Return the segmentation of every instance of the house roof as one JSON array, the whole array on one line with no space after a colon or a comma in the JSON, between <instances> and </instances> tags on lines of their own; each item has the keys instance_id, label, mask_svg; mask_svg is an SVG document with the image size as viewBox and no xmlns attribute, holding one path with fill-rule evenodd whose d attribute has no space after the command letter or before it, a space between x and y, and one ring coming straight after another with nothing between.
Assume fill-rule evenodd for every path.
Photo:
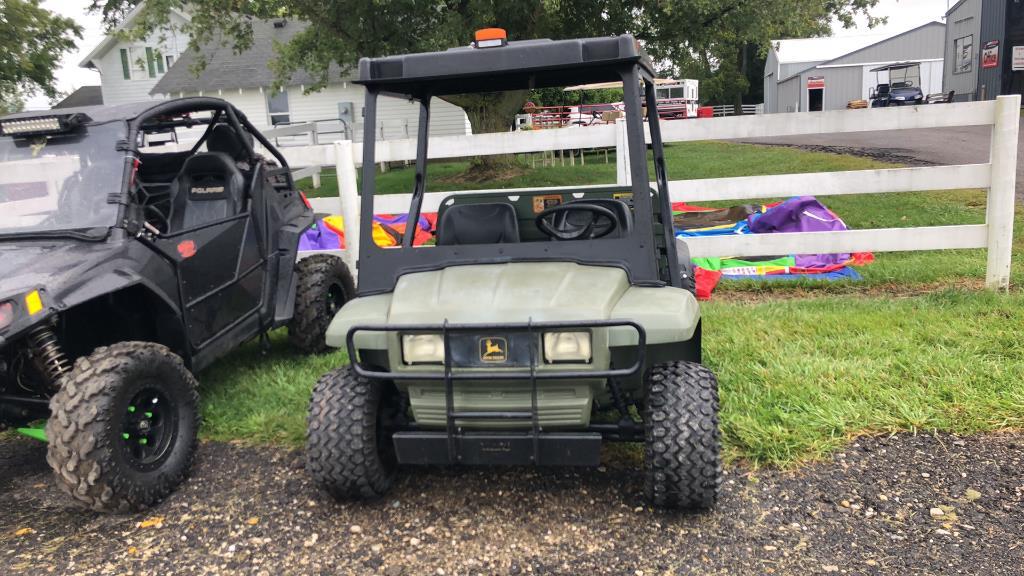
<instances>
[{"instance_id":1,"label":"house roof","mask_svg":"<svg viewBox=\"0 0 1024 576\"><path fill-rule=\"evenodd\" d=\"M231 41L223 42L220 36L201 49L207 60L205 67L197 77L192 70L197 61L197 53L191 48L182 53L172 66L151 90L150 94L174 94L182 92L204 92L245 88L269 87L275 83L275 74L267 65L276 56L274 42L286 43L309 26L307 22L282 20L253 20L252 25L253 31L252 46L240 54L235 54ZM315 80L310 74L300 71L293 75L287 85L313 84ZM341 78L340 70L332 65L330 73L333 78Z\"/></svg>"},{"instance_id":2,"label":"house roof","mask_svg":"<svg viewBox=\"0 0 1024 576\"><path fill-rule=\"evenodd\" d=\"M107 32L103 40L79 63L79 67L86 68L96 68L94 62L102 57L120 41L116 33L124 30L129 27L143 10L145 2L141 2L128 13L123 21L113 29ZM187 22L191 19L189 15L176 9L171 9L171 12Z\"/></svg>"},{"instance_id":3,"label":"house roof","mask_svg":"<svg viewBox=\"0 0 1024 576\"><path fill-rule=\"evenodd\" d=\"M945 24L937 20L931 21L916 27L896 34L886 36L876 41L832 57L823 61L817 60L811 65L796 72L781 80L780 83L801 75L809 70L820 66L824 66L839 59L872 47L882 43L917 31L932 25L937 25L945 27Z\"/></svg>"},{"instance_id":4,"label":"house roof","mask_svg":"<svg viewBox=\"0 0 1024 576\"><path fill-rule=\"evenodd\" d=\"M103 105L103 100L101 86L84 86L79 88L67 96L58 103L52 107L58 109Z\"/></svg>"}]
</instances>

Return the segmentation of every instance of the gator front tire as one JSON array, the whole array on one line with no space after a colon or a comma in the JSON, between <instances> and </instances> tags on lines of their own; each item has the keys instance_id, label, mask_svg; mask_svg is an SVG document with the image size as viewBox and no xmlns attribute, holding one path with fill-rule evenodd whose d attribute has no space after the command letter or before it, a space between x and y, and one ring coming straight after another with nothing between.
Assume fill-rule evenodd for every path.
<instances>
[{"instance_id":1,"label":"gator front tire","mask_svg":"<svg viewBox=\"0 0 1024 576\"><path fill-rule=\"evenodd\" d=\"M699 364L681 361L655 365L646 379L647 393L645 410L644 493L649 502L660 508L707 509L715 505L721 481L720 441L718 425L718 391L716 378L710 370Z\"/></svg>"},{"instance_id":2,"label":"gator front tire","mask_svg":"<svg viewBox=\"0 0 1024 576\"><path fill-rule=\"evenodd\" d=\"M54 472L58 487L80 504L97 511L122 512L137 511L154 505L170 494L188 475L195 455L200 418L196 380L178 356L162 345L144 342L124 342L96 349L89 357L80 358L50 402L51 415L45 428L49 442L47 460Z\"/></svg>"},{"instance_id":3,"label":"gator front tire","mask_svg":"<svg viewBox=\"0 0 1024 576\"><path fill-rule=\"evenodd\" d=\"M328 348L325 339L327 329L336 312L350 299L355 295L354 281L348 268L340 257L327 254L317 254L301 259L296 265L295 270L298 282L294 307L294 315L288 326L288 333L291 344L304 353L313 354L325 352Z\"/></svg>"},{"instance_id":4,"label":"gator front tire","mask_svg":"<svg viewBox=\"0 0 1024 576\"><path fill-rule=\"evenodd\" d=\"M316 483L337 499L352 500L378 498L391 488L397 468L397 461L390 435L386 433L387 414L394 412L397 394L390 383L372 380L359 376L348 365L322 376L313 390L308 419L307 468Z\"/></svg>"}]
</instances>

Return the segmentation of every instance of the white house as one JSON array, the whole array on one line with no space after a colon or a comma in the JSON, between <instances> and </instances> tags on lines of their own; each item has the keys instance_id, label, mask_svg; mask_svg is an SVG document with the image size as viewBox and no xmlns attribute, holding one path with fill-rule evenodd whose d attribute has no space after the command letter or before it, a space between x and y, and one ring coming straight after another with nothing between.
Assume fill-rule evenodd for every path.
<instances>
[{"instance_id":1,"label":"white house","mask_svg":"<svg viewBox=\"0 0 1024 576\"><path fill-rule=\"evenodd\" d=\"M187 14L172 9L170 16L171 24L164 32L155 33L141 41L125 41L110 33L79 63L80 67L98 70L101 78L102 101L108 106L163 97L151 95L151 91L157 83L174 64L187 47L189 38L180 31L181 26L190 20ZM118 30L131 25L141 12L142 3L128 14Z\"/></svg>"},{"instance_id":2,"label":"white house","mask_svg":"<svg viewBox=\"0 0 1024 576\"><path fill-rule=\"evenodd\" d=\"M171 29L140 42L126 42L113 35L106 37L80 65L100 71L104 104L115 104L148 99L203 95L223 98L238 107L256 127L263 129L290 124L316 122L322 141L346 137L362 139L364 88L351 82L351 77L332 67L330 74L332 80L323 90L306 94L306 88L313 83L312 77L303 72L294 74L282 91L272 90L276 75L266 65L274 56L274 42L286 43L309 24L283 19L253 22L253 44L247 51L236 55L231 45L223 46L218 40L201 49L207 65L197 76L192 69L198 55L187 48L188 38L174 28L188 21L188 14L174 12ZM380 98L378 102L376 132L382 139L415 138L419 113L417 105L397 98ZM468 119L462 109L436 98L431 105L431 135L463 135L471 133ZM129 25L139 12L137 7L121 26Z\"/></svg>"}]
</instances>

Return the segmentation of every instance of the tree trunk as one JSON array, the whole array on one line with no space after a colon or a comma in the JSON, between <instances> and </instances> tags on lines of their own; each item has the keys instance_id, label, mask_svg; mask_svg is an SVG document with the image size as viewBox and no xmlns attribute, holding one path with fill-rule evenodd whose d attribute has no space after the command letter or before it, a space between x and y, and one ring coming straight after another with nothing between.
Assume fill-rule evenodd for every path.
<instances>
[{"instance_id":1,"label":"tree trunk","mask_svg":"<svg viewBox=\"0 0 1024 576\"><path fill-rule=\"evenodd\" d=\"M747 70L747 44L743 42L738 51L738 67L740 77L745 79ZM734 115L743 115L743 89L737 89L734 99Z\"/></svg>"},{"instance_id":2,"label":"tree trunk","mask_svg":"<svg viewBox=\"0 0 1024 576\"><path fill-rule=\"evenodd\" d=\"M508 132L512 127L515 115L527 100L529 92L524 89L504 92L452 95L442 97L442 99L460 107L466 112L474 134ZM481 181L506 175L519 167L514 154L477 156L471 159L469 168L462 176L462 180Z\"/></svg>"}]
</instances>

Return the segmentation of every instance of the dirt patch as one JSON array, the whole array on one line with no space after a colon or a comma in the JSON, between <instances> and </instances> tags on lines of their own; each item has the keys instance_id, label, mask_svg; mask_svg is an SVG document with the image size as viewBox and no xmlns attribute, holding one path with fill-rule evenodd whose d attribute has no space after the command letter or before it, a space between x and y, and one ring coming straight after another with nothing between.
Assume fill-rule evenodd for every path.
<instances>
[{"instance_id":1,"label":"dirt patch","mask_svg":"<svg viewBox=\"0 0 1024 576\"><path fill-rule=\"evenodd\" d=\"M718 510L702 515L663 513L647 509L641 497L640 477L632 464L616 457L598 470L468 469L406 470L390 497L371 503L336 503L311 486L299 452L204 442L193 478L168 500L150 513L126 516L99 515L74 509L53 488L40 446L27 440L0 440L0 510L0 561L6 574L388 574L644 574L950 574L963 573L1018 574L1024 558L1020 534L1024 523L1024 433L968 437L908 435L858 439L829 461L790 471L729 467Z\"/></svg>"},{"instance_id":2,"label":"dirt patch","mask_svg":"<svg viewBox=\"0 0 1024 576\"><path fill-rule=\"evenodd\" d=\"M960 278L955 280L917 284L887 283L864 286L855 284L823 284L819 286L782 286L771 284L759 284L755 287L719 287L713 294L712 301L762 303L771 301L818 298L840 296L849 296L861 298L914 298L946 290L979 291L985 289L985 280L980 278ZM1018 291L1015 287L1010 291Z\"/></svg>"},{"instance_id":3,"label":"dirt patch","mask_svg":"<svg viewBox=\"0 0 1024 576\"><path fill-rule=\"evenodd\" d=\"M472 165L462 172L452 175L435 178L436 182L448 185L476 185L481 183L508 182L524 176L530 170L525 166L510 161L496 165Z\"/></svg>"},{"instance_id":4,"label":"dirt patch","mask_svg":"<svg viewBox=\"0 0 1024 576\"><path fill-rule=\"evenodd\" d=\"M939 164L913 155L908 150L899 148L871 148L846 146L774 143L757 142L757 145L768 146L774 146L792 148L812 152L817 152L855 156L869 158L877 161L908 166L934 166Z\"/></svg>"}]
</instances>

